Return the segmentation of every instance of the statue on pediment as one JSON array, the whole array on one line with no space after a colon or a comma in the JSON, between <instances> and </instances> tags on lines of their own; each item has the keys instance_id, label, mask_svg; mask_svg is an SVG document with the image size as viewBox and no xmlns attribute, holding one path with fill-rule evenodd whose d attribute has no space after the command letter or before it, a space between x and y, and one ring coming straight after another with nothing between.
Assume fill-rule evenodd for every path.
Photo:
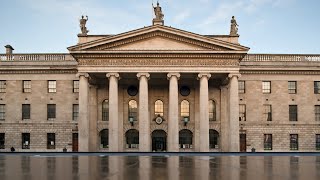
<instances>
[{"instance_id":1,"label":"statue on pediment","mask_svg":"<svg viewBox=\"0 0 320 180\"><path fill-rule=\"evenodd\" d=\"M163 20L164 16L164 13L163 15L162 10L160 6L159 7L159 2L157 2L157 6L155 8L154 6L154 11L156 18L155 16L154 20Z\"/></svg>"},{"instance_id":2,"label":"statue on pediment","mask_svg":"<svg viewBox=\"0 0 320 180\"><path fill-rule=\"evenodd\" d=\"M83 15L82 14L82 18L80 20L80 27L81 31L80 35L88 35L86 34L90 31L88 29L87 31L86 22L88 21L88 17L87 15L85 19Z\"/></svg>"},{"instance_id":3,"label":"statue on pediment","mask_svg":"<svg viewBox=\"0 0 320 180\"><path fill-rule=\"evenodd\" d=\"M232 16L231 23L230 36L239 36L238 33L238 26L240 25L238 25L234 16Z\"/></svg>"}]
</instances>

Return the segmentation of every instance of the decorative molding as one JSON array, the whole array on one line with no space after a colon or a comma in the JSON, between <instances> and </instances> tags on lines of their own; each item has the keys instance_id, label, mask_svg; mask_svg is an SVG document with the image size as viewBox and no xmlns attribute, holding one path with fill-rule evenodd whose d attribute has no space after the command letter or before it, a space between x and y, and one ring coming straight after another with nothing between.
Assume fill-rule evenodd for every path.
<instances>
[{"instance_id":1,"label":"decorative molding","mask_svg":"<svg viewBox=\"0 0 320 180\"><path fill-rule=\"evenodd\" d=\"M179 131L180 131L184 129L190 130L193 134L193 136L194 138L195 130L194 124L192 124L188 123L185 127L184 125L179 123Z\"/></svg>"},{"instance_id":2,"label":"decorative molding","mask_svg":"<svg viewBox=\"0 0 320 180\"><path fill-rule=\"evenodd\" d=\"M151 135L153 131L156 130L162 130L166 132L167 134L168 132L168 125L165 123L163 123L159 125L157 124L151 124L150 129L150 133Z\"/></svg>"},{"instance_id":3,"label":"decorative molding","mask_svg":"<svg viewBox=\"0 0 320 180\"><path fill-rule=\"evenodd\" d=\"M109 80L111 76L113 76L119 80L120 78L120 77L119 73L113 72L109 72L111 73L107 73L106 76Z\"/></svg>"},{"instance_id":4,"label":"decorative molding","mask_svg":"<svg viewBox=\"0 0 320 180\"><path fill-rule=\"evenodd\" d=\"M76 75L77 78L80 78L80 76L84 76L85 78L89 78L90 77L88 73L82 72L78 73Z\"/></svg>"},{"instance_id":5,"label":"decorative molding","mask_svg":"<svg viewBox=\"0 0 320 180\"><path fill-rule=\"evenodd\" d=\"M232 77L240 78L241 76L241 74L239 73L230 73L229 75L228 73L228 78L234 78Z\"/></svg>"},{"instance_id":6,"label":"decorative molding","mask_svg":"<svg viewBox=\"0 0 320 180\"><path fill-rule=\"evenodd\" d=\"M276 71L265 70L255 71L245 70L241 71L240 69L241 74L279 74L296 75L320 75L320 70L318 71L306 71L296 70L298 71L293 70L285 71L280 71L282 70Z\"/></svg>"},{"instance_id":7,"label":"decorative molding","mask_svg":"<svg viewBox=\"0 0 320 180\"><path fill-rule=\"evenodd\" d=\"M179 81L180 77L180 73L168 73L167 75L167 79L170 80L172 76L176 76Z\"/></svg>"},{"instance_id":8,"label":"decorative molding","mask_svg":"<svg viewBox=\"0 0 320 180\"><path fill-rule=\"evenodd\" d=\"M199 73L197 77L198 81L199 80L203 77L207 77L207 81L208 80L211 78L211 74L209 73Z\"/></svg>"},{"instance_id":9,"label":"decorative molding","mask_svg":"<svg viewBox=\"0 0 320 180\"><path fill-rule=\"evenodd\" d=\"M148 73L137 73L137 77L139 81L141 77L141 76L145 76L147 79L148 81L150 78L150 74Z\"/></svg>"},{"instance_id":10,"label":"decorative molding","mask_svg":"<svg viewBox=\"0 0 320 180\"><path fill-rule=\"evenodd\" d=\"M76 74L77 72L77 70L0 70L0 74Z\"/></svg>"}]
</instances>

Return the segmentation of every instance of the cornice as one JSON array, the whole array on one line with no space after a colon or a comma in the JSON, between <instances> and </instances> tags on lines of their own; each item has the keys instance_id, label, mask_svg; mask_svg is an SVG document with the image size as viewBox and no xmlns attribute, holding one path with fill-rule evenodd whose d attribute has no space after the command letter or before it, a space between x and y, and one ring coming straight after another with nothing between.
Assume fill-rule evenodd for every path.
<instances>
[{"instance_id":1,"label":"cornice","mask_svg":"<svg viewBox=\"0 0 320 180\"><path fill-rule=\"evenodd\" d=\"M293 71L295 70L288 71L284 71L278 70L279 71L270 70L256 71L244 70L240 70L240 73L243 74L271 74L269 75L274 74L279 74L296 75L320 75L320 70L318 71L311 71L303 70L295 71L297 70Z\"/></svg>"},{"instance_id":2,"label":"cornice","mask_svg":"<svg viewBox=\"0 0 320 180\"><path fill-rule=\"evenodd\" d=\"M0 74L76 74L77 72L77 70L75 69L73 70L0 70Z\"/></svg>"}]
</instances>

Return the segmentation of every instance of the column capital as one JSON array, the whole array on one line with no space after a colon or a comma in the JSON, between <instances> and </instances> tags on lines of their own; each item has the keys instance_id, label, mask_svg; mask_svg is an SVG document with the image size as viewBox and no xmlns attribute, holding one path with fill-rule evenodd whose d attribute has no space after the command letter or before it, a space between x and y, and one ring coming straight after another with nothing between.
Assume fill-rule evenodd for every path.
<instances>
[{"instance_id":1,"label":"column capital","mask_svg":"<svg viewBox=\"0 0 320 180\"><path fill-rule=\"evenodd\" d=\"M84 76L85 78L89 78L91 76L89 74L84 72L79 72L81 73L77 73L76 76L77 77L79 78L80 76Z\"/></svg>"},{"instance_id":2,"label":"column capital","mask_svg":"<svg viewBox=\"0 0 320 180\"><path fill-rule=\"evenodd\" d=\"M149 81L150 77L150 74L148 73L137 73L137 77L140 81L141 76L145 76Z\"/></svg>"},{"instance_id":3,"label":"column capital","mask_svg":"<svg viewBox=\"0 0 320 180\"><path fill-rule=\"evenodd\" d=\"M228 76L228 78L231 78L235 76L238 78L242 77L241 76L241 74L239 73L229 73Z\"/></svg>"},{"instance_id":4,"label":"column capital","mask_svg":"<svg viewBox=\"0 0 320 180\"><path fill-rule=\"evenodd\" d=\"M180 77L180 73L169 73L167 74L167 78L169 81L172 76L176 76L179 81Z\"/></svg>"},{"instance_id":5,"label":"column capital","mask_svg":"<svg viewBox=\"0 0 320 180\"><path fill-rule=\"evenodd\" d=\"M111 72L109 73L108 74L107 72L106 77L109 78L112 76L116 77L119 81L120 77L119 73Z\"/></svg>"},{"instance_id":6,"label":"column capital","mask_svg":"<svg viewBox=\"0 0 320 180\"><path fill-rule=\"evenodd\" d=\"M203 77L207 77L209 80L211 78L211 74L209 73L199 73L197 77L198 81L199 80Z\"/></svg>"}]
</instances>

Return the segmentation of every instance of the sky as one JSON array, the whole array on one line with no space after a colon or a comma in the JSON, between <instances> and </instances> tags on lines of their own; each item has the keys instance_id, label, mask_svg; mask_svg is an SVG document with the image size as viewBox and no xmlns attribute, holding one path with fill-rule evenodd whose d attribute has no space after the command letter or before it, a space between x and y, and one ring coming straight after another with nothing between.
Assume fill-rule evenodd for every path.
<instances>
[{"instance_id":1,"label":"sky","mask_svg":"<svg viewBox=\"0 0 320 180\"><path fill-rule=\"evenodd\" d=\"M230 17L235 16L239 26L240 44L251 48L249 53L288 54L320 54L320 0L314 0L193 0L159 0L164 16L165 25L199 34L227 35L230 31ZM0 0L0 15L1 19L0 30L0 54L5 53L5 45L10 44L15 49L13 53L68 53L67 47L77 44L77 34L80 33L79 22L81 15L88 15L89 19L86 25L89 31L88 35L101 34L117 34L151 25L153 16L152 3L156 4L156 0L32 0Z\"/></svg>"}]
</instances>

